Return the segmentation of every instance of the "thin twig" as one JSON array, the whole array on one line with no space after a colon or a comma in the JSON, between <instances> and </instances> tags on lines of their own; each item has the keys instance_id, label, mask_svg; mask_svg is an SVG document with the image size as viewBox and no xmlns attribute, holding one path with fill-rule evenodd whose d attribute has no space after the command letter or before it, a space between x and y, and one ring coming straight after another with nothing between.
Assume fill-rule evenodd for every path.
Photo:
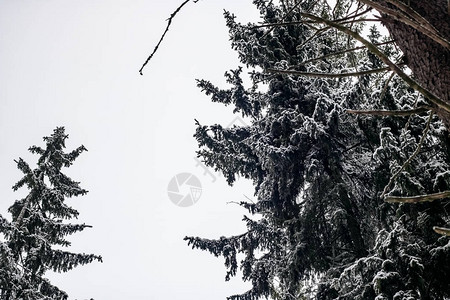
<instances>
[{"instance_id":1,"label":"thin twig","mask_svg":"<svg viewBox=\"0 0 450 300\"><path fill-rule=\"evenodd\" d=\"M152 58L158 49L168 31L173 19L176 15L182 8L183 6L187 4L190 0L186 0L172 13L167 21L168 21L167 25L165 29L165 30L161 36L159 41L155 47L153 51L150 55L146 60L142 66L139 71L140 75L143 75L143 70L144 68ZM192 1L195 3L199 1L197 0Z\"/></svg>"},{"instance_id":2,"label":"thin twig","mask_svg":"<svg viewBox=\"0 0 450 300\"><path fill-rule=\"evenodd\" d=\"M283 74L296 75L301 75L313 77L332 78L340 78L345 77L358 76L370 74L377 73L389 70L391 69L389 67L385 67L383 68L373 69L369 70L356 72L340 73L335 74L333 73L324 73L306 72L290 70L284 70L270 69L272 68L266 69L266 72Z\"/></svg>"},{"instance_id":3,"label":"thin twig","mask_svg":"<svg viewBox=\"0 0 450 300\"><path fill-rule=\"evenodd\" d=\"M430 128L431 121L434 114L433 111L430 111L429 117L424 130L423 131L422 136L418 144L416 149L412 155L405 161L401 167L390 179L388 183L385 187L382 194L381 193L381 198L383 198L392 184L394 183L400 174L409 164L415 157L419 152L424 142L428 132Z\"/></svg>"},{"instance_id":4,"label":"thin twig","mask_svg":"<svg viewBox=\"0 0 450 300\"><path fill-rule=\"evenodd\" d=\"M446 191L442 192L436 193L431 194L415 196L407 197L387 196L385 199L385 202L394 203L410 203L427 202L436 201L434 200L439 200L450 197L450 191Z\"/></svg>"},{"instance_id":5,"label":"thin twig","mask_svg":"<svg viewBox=\"0 0 450 300\"><path fill-rule=\"evenodd\" d=\"M431 110L431 107L423 106L420 107L415 109L403 110L346 110L347 113L356 114L366 115L387 116L409 116L413 114L419 114Z\"/></svg>"}]
</instances>

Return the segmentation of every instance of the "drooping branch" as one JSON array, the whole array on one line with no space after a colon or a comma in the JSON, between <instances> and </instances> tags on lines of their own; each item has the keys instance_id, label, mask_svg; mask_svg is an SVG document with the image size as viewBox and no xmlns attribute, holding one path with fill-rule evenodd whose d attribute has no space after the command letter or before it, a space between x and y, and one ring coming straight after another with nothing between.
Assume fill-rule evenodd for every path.
<instances>
[{"instance_id":1,"label":"drooping branch","mask_svg":"<svg viewBox=\"0 0 450 300\"><path fill-rule=\"evenodd\" d=\"M301 13L302 16L308 18L315 20L321 21L322 23L335 28L347 34L360 42L367 47L369 51L376 55L413 89L419 92L427 98L436 105L448 112L450 112L450 105L435 95L430 91L423 87L400 69L399 67L388 58L386 54L379 50L374 44L367 40L357 33L342 25L336 23L308 13Z\"/></svg>"},{"instance_id":2,"label":"drooping branch","mask_svg":"<svg viewBox=\"0 0 450 300\"><path fill-rule=\"evenodd\" d=\"M434 114L433 111L430 111L429 117L425 127L422 134L421 138L413 154L405 161L401 167L390 179L388 183L385 187L380 197L383 198L388 191L390 187L396 180L401 173L409 164L420 151L421 148L424 142L430 128L431 121Z\"/></svg>"},{"instance_id":3,"label":"drooping branch","mask_svg":"<svg viewBox=\"0 0 450 300\"><path fill-rule=\"evenodd\" d=\"M291 70L284 70L272 69L270 68L266 69L266 72L282 74L297 75L301 75L313 77L332 78L338 78L347 77L358 76L376 73L382 72L390 70L389 66L384 68L380 68L362 71L357 72L337 73L322 73L310 72L306 72Z\"/></svg>"},{"instance_id":4,"label":"drooping branch","mask_svg":"<svg viewBox=\"0 0 450 300\"><path fill-rule=\"evenodd\" d=\"M387 196L385 199L385 202L394 203L410 203L427 202L436 201L434 200L439 200L450 197L450 191L446 191L442 192L436 193L431 194L415 196L407 197Z\"/></svg>"},{"instance_id":5,"label":"drooping branch","mask_svg":"<svg viewBox=\"0 0 450 300\"><path fill-rule=\"evenodd\" d=\"M432 110L432 108L427 106L422 106L414 109L404 110L346 110L346 112L353 114L367 115L386 116L409 116L413 114L418 114Z\"/></svg>"},{"instance_id":6,"label":"drooping branch","mask_svg":"<svg viewBox=\"0 0 450 300\"><path fill-rule=\"evenodd\" d=\"M158 49L169 29L171 25L173 19L176 15L190 0L185 0L170 16L167 21L168 22L166 27L165 30L161 36L159 41L155 47L153 51L146 60L141 67L139 71L140 75L143 75L143 70L144 68L152 58ZM198 0L193 0L194 3L198 2Z\"/></svg>"}]
</instances>

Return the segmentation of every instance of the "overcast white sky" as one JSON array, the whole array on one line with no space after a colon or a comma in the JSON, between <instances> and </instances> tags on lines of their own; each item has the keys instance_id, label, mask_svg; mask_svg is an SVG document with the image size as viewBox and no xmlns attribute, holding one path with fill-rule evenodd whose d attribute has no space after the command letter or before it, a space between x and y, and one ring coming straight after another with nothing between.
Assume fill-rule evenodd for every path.
<instances>
[{"instance_id":1,"label":"overcast white sky","mask_svg":"<svg viewBox=\"0 0 450 300\"><path fill-rule=\"evenodd\" d=\"M230 109L213 103L195 87L195 78L205 78L224 85L223 72L238 65L237 55L230 49L226 27L222 15L223 7L236 12L242 21L256 20L257 12L249 0L205 0L189 4L177 17L164 43L141 77L138 73L139 68L158 40L166 25L165 21L182 0L19 0L0 0L0 139L0 213L8 218L7 207L26 194L26 190L14 193L10 187L22 177L12 160L22 157L33 165L37 159L26 151L32 144L43 145L42 137L50 135L56 126L65 126L69 136L68 151L83 143L88 149L66 173L91 192L87 196L69 200L80 212L80 222L91 224L93 228L72 236L73 251L101 254L105 262L81 266L65 274L51 276L54 283L69 293L71 299L121 300L176 299L224 299L228 295L245 291L249 286L236 280L225 284L223 260L201 251L190 249L182 239L186 234L212 238L241 233L245 229L241 220L244 210L226 202L244 200L244 194L251 197L253 190L248 182L239 182L234 188L228 188L222 176L214 184L195 164L194 117L204 124L220 123L227 126L234 118ZM198 203L188 208L177 207L168 199L167 186L172 176L182 172L191 172L201 180L203 193Z\"/></svg>"}]
</instances>

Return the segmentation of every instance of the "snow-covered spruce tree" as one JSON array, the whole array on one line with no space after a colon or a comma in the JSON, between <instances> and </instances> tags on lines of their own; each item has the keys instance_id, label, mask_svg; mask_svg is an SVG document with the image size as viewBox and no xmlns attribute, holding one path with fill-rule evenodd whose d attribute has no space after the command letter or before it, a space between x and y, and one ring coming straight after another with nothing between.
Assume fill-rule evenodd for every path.
<instances>
[{"instance_id":1,"label":"snow-covered spruce tree","mask_svg":"<svg viewBox=\"0 0 450 300\"><path fill-rule=\"evenodd\" d=\"M72 244L65 238L69 235L81 231L90 226L85 224L72 224L67 221L78 216L78 212L67 204L66 198L84 195L88 192L82 188L77 183L61 172L63 168L71 166L77 157L86 150L83 145L68 153L64 152L65 142L68 137L63 127L58 127L50 137L43 137L47 147L31 146L29 151L39 156L37 167L33 170L21 157L17 162L18 169L24 173L24 177L13 186L14 191L24 186L29 189L29 193L24 199L18 200L9 208L12 218L11 222L0 216L0 231L4 236L4 241L0 245L0 299L7 300L67 299L68 295L57 287L53 285L44 276L47 271L65 272L79 265L90 263L95 260L102 262L101 257L93 254L79 254L61 250Z\"/></svg>"},{"instance_id":2,"label":"snow-covered spruce tree","mask_svg":"<svg viewBox=\"0 0 450 300\"><path fill-rule=\"evenodd\" d=\"M420 142L424 131L428 132L420 151L388 190L389 194L411 195L448 189L450 182L448 171L450 163L447 132L439 121L420 114L405 118L361 117L345 113L346 109L364 108L370 110L413 110L424 101L398 78L382 72L383 65L377 57L362 49L347 51L358 46L341 32L318 28L302 18L304 12L331 19L347 21L358 13L351 11L351 1L338 1L338 7L331 8L321 1L300 1L295 5L283 0L279 6L272 1L254 0L264 22L273 25L239 24L230 12L225 13L233 48L238 52L242 63L254 70L251 74L252 86L244 87L241 68L225 73L230 89L222 90L205 80L199 80L198 85L213 101L235 106L235 112L250 119L251 126L226 128L219 125L205 126L199 123L195 136L201 148L197 154L208 165L223 173L229 184L233 184L237 175L254 181L256 199L255 203L241 202L242 206L258 218L244 216L248 231L240 235L213 240L196 237L185 237L191 246L225 258L226 280L235 275L239 267L243 273L243 280L252 282L252 288L246 293L229 297L238 300L260 299L266 297L281 299L439 299L450 296L447 279L450 275L448 239L433 232L432 226L448 224L447 202L434 202L415 205L401 204L397 206L385 203L381 197L392 176L411 154ZM400 55L372 28L369 38L374 43L387 43L378 47L393 60ZM362 23L354 21L352 29L358 31ZM257 88L260 82L267 84L267 91ZM359 73L352 78L337 73Z\"/></svg>"}]
</instances>

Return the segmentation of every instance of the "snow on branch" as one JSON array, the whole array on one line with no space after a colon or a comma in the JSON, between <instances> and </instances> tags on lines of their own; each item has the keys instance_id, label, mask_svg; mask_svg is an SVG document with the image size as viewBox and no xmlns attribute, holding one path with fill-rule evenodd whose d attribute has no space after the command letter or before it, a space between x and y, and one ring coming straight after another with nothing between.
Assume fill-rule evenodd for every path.
<instances>
[{"instance_id":1,"label":"snow on branch","mask_svg":"<svg viewBox=\"0 0 450 300\"><path fill-rule=\"evenodd\" d=\"M382 72L390 70L390 67L383 67L385 68L380 68L362 71L357 72L337 73L322 73L310 72L306 72L291 70L284 70L272 69L270 68L266 69L266 72L282 74L299 75L301 75L313 77L336 78L349 77L354 76L358 76L376 73Z\"/></svg>"}]
</instances>

